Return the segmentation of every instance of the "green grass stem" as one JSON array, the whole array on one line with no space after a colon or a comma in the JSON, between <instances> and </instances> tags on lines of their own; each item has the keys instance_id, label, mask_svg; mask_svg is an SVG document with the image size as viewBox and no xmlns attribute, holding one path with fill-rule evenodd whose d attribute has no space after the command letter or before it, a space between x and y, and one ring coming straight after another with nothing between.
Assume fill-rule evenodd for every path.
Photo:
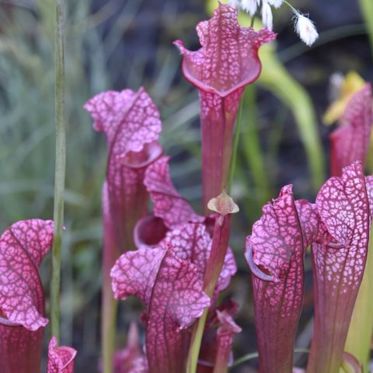
<instances>
[{"instance_id":1,"label":"green grass stem","mask_svg":"<svg viewBox=\"0 0 373 373\"><path fill-rule=\"evenodd\" d=\"M367 33L368 31L371 47L371 51L373 56L373 1L371 0L360 0L360 4L361 12L363 16L366 25Z\"/></svg>"},{"instance_id":2,"label":"green grass stem","mask_svg":"<svg viewBox=\"0 0 373 373\"><path fill-rule=\"evenodd\" d=\"M204 330L208 314L208 308L204 310L202 315L199 319L192 333L191 343L191 347L189 351L187 366L187 373L196 373L197 369L198 361L203 335Z\"/></svg>"},{"instance_id":3,"label":"green grass stem","mask_svg":"<svg viewBox=\"0 0 373 373\"><path fill-rule=\"evenodd\" d=\"M257 204L256 208L260 211L260 207L271 198L272 194L271 185L268 174L268 170L265 164L264 155L261 147L257 122L256 99L256 87L252 85L246 88L243 100L243 108L242 120L245 122L241 138L243 155L252 175L255 188L256 200Z\"/></svg>"},{"instance_id":4,"label":"green grass stem","mask_svg":"<svg viewBox=\"0 0 373 373\"><path fill-rule=\"evenodd\" d=\"M310 97L305 90L287 71L277 58L274 50L272 46L264 46L261 55L263 66L263 70L259 82L263 86L268 89L282 101L291 111L295 119L300 137L304 146L310 172L312 188L316 192L325 179L325 162L324 153L318 131L318 124L315 111L312 104Z\"/></svg>"},{"instance_id":5,"label":"green grass stem","mask_svg":"<svg viewBox=\"0 0 373 373\"><path fill-rule=\"evenodd\" d=\"M64 114L64 33L63 0L55 0L56 19L55 30L55 115L56 137L55 174L54 201L54 211L53 216L55 225L53 246L52 251L52 271L51 294L51 327L52 335L59 340L60 336L60 288L61 266L61 252L64 214L64 195L65 183L66 161L66 134Z\"/></svg>"},{"instance_id":6,"label":"green grass stem","mask_svg":"<svg viewBox=\"0 0 373 373\"><path fill-rule=\"evenodd\" d=\"M234 137L233 144L231 161L229 174L228 181L228 189L230 192L235 172L237 165L237 160L239 141L241 132L242 116L243 106L243 102L241 102L236 123Z\"/></svg>"},{"instance_id":7,"label":"green grass stem","mask_svg":"<svg viewBox=\"0 0 373 373\"><path fill-rule=\"evenodd\" d=\"M243 356L234 361L234 363L229 367L231 368L235 367L244 363L251 360L255 359L259 357L259 353L258 352L254 352ZM309 351L308 349L300 348L296 348L295 350L294 348L294 353L309 353Z\"/></svg>"}]
</instances>

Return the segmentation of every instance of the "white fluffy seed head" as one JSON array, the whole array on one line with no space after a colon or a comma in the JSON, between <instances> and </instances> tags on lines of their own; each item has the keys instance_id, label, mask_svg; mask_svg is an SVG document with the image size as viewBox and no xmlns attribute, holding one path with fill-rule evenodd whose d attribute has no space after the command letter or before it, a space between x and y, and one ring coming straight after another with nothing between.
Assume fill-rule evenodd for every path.
<instances>
[{"instance_id":1,"label":"white fluffy seed head","mask_svg":"<svg viewBox=\"0 0 373 373\"><path fill-rule=\"evenodd\" d=\"M306 45L310 46L315 42L319 35L315 26L311 20L307 17L303 15L298 13L296 16L295 25L295 29L300 38Z\"/></svg>"},{"instance_id":2,"label":"white fluffy seed head","mask_svg":"<svg viewBox=\"0 0 373 373\"><path fill-rule=\"evenodd\" d=\"M256 13L260 0L241 0L241 8L252 16Z\"/></svg>"},{"instance_id":3,"label":"white fluffy seed head","mask_svg":"<svg viewBox=\"0 0 373 373\"><path fill-rule=\"evenodd\" d=\"M283 4L284 0L267 0L270 5L276 8L282 7L280 6Z\"/></svg>"},{"instance_id":4,"label":"white fluffy seed head","mask_svg":"<svg viewBox=\"0 0 373 373\"><path fill-rule=\"evenodd\" d=\"M263 0L262 3L261 16L262 14L262 22L264 26L270 30L274 29L273 28L273 17L271 8L267 0Z\"/></svg>"}]
</instances>

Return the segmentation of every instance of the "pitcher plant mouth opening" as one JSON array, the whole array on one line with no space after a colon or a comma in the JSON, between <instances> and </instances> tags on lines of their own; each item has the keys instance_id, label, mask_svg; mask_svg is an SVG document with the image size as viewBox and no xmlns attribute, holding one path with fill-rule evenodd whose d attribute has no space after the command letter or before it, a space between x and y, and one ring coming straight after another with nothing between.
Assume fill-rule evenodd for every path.
<instances>
[{"instance_id":1,"label":"pitcher plant mouth opening","mask_svg":"<svg viewBox=\"0 0 373 373\"><path fill-rule=\"evenodd\" d=\"M164 223L162 218L151 215L143 218L138 221L134 229L134 242L137 248L144 247L154 247L158 244L165 238L167 233L169 230Z\"/></svg>"},{"instance_id":2,"label":"pitcher plant mouth opening","mask_svg":"<svg viewBox=\"0 0 373 373\"><path fill-rule=\"evenodd\" d=\"M174 45L178 48L183 56L182 68L185 78L200 90L206 93L212 93L224 98L252 83L258 78L261 72L261 62L258 55L258 51L261 45L275 39L276 34L265 28L257 32L253 28L240 26L238 20L238 11L230 6L220 3L212 18L196 25L201 47L198 51L190 51L184 47L184 43L180 40L174 41Z\"/></svg>"},{"instance_id":3,"label":"pitcher plant mouth opening","mask_svg":"<svg viewBox=\"0 0 373 373\"><path fill-rule=\"evenodd\" d=\"M133 169L139 169L144 168L149 165L162 155L163 150L161 146L157 141L152 142L144 144L143 149L137 152L135 151L128 151L122 159L123 165Z\"/></svg>"},{"instance_id":4,"label":"pitcher plant mouth opening","mask_svg":"<svg viewBox=\"0 0 373 373\"><path fill-rule=\"evenodd\" d=\"M241 79L236 82L232 82L229 86L226 87L218 81L214 81L208 82L202 78L202 73L197 71L193 68L191 59L187 58L183 58L182 67L185 79L195 86L204 91L218 95L223 98L228 96L236 91L257 80L260 75L262 68L257 51L253 52L252 57L255 62L252 68L244 79ZM185 47L183 41L179 40L172 42L180 51L184 55L188 51ZM253 29L252 31L254 34L255 32ZM190 53L196 53L195 51Z\"/></svg>"}]
</instances>

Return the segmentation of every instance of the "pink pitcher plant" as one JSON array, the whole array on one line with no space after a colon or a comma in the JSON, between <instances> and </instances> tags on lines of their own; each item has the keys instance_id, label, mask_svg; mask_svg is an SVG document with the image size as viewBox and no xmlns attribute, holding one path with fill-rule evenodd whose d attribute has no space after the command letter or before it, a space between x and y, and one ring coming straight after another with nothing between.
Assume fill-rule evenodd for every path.
<instances>
[{"instance_id":1,"label":"pink pitcher plant","mask_svg":"<svg viewBox=\"0 0 373 373\"><path fill-rule=\"evenodd\" d=\"M211 254L214 250L214 234L210 234L203 218L194 213L186 201L178 194L173 186L169 175L168 158L164 156L152 164L146 172L145 183L153 201L154 213L158 216L143 219L136 228L135 236L138 247L137 251L124 253L112 269L113 290L116 297L123 299L133 294L141 299L146 307L146 352L149 372L180 372L185 370L191 334L191 325L200 316L207 307L212 306L217 294L229 285L230 279L236 271L236 267L233 255L230 249L223 253L222 270L217 271L219 276L213 293L208 297L205 292L208 286L205 282L206 273L208 273L209 261L213 260L215 264L209 267L215 269L221 259ZM230 329L225 317L221 316L224 321L218 337L227 340ZM159 223L166 227L164 237L159 236L154 219L158 219ZM226 341L222 345L230 351L231 344ZM214 277L214 271L207 276ZM213 229L221 232L221 228ZM220 227L221 223L213 225ZM167 350L168 354L163 353Z\"/></svg>"},{"instance_id":2,"label":"pink pitcher plant","mask_svg":"<svg viewBox=\"0 0 373 373\"><path fill-rule=\"evenodd\" d=\"M158 141L161 128L160 113L144 89L140 88L138 92L124 90L120 92L108 91L97 95L88 101L84 107L91 115L94 122L94 130L105 133L108 146L108 155L106 177L103 187L102 194L104 237L103 268L102 339L104 367L106 372L111 371L112 358L114 350L114 344L116 313L116 306L111 292L110 277L110 270L121 253L133 248L133 229L137 221L146 214L148 201L147 192L143 183L145 171L150 164L161 155L162 149Z\"/></svg>"},{"instance_id":3,"label":"pink pitcher plant","mask_svg":"<svg viewBox=\"0 0 373 373\"><path fill-rule=\"evenodd\" d=\"M330 135L331 147L331 174L334 176L341 176L342 168L358 160L364 164L367 156L373 122L372 87L368 82L364 87L351 96L340 119L340 126Z\"/></svg>"},{"instance_id":4,"label":"pink pitcher plant","mask_svg":"<svg viewBox=\"0 0 373 373\"><path fill-rule=\"evenodd\" d=\"M0 238L0 373L31 373L40 372L41 355L44 329L49 321L45 316L45 307L44 294L38 269L44 256L48 254L52 244L53 236L53 222L49 220L33 219L16 222L7 229ZM56 339L52 338L49 345L48 373L73 373L73 363L76 352L70 347L58 347Z\"/></svg>"},{"instance_id":5,"label":"pink pitcher plant","mask_svg":"<svg viewBox=\"0 0 373 373\"><path fill-rule=\"evenodd\" d=\"M346 78L341 89L345 96L341 98L331 106L329 113L333 113L333 107L335 113L340 113L339 126L330 136L331 142L331 171L333 175L340 175L343 167L358 159L364 165L367 159L373 121L373 110L372 89L370 84L365 82L356 74L350 73ZM373 325L373 302L370 297L373 281L373 263L372 240L370 240L366 268L355 305L345 346L345 350L352 354L363 367L363 371L366 372L369 356ZM367 180L368 194L370 191L370 176Z\"/></svg>"},{"instance_id":6,"label":"pink pitcher plant","mask_svg":"<svg viewBox=\"0 0 373 373\"><path fill-rule=\"evenodd\" d=\"M234 127L240 100L244 87L258 79L261 69L261 63L258 56L258 51L261 45L275 39L275 34L266 28L256 32L251 28L241 27L238 22L238 11L231 6L219 4L212 18L197 25L197 31L202 47L196 51L188 51L181 40L175 41L175 45L179 48L183 56L182 68L185 78L193 84L199 91L201 114L202 154L203 206L207 206L208 201L222 192L227 186L227 181L232 149L232 138L234 131Z\"/></svg>"},{"instance_id":7,"label":"pink pitcher plant","mask_svg":"<svg viewBox=\"0 0 373 373\"><path fill-rule=\"evenodd\" d=\"M225 248L222 258L210 255L214 245L214 230L221 232L221 222L216 226L217 213L204 218L195 213L187 201L180 196L173 185L169 172L169 157L161 157L148 166L144 174L144 183L153 203L153 214L140 219L134 230L134 240L137 247L137 251L130 251L122 255L112 270L113 288L116 298L123 298L134 295L140 298L146 306L146 359L149 372L162 372L166 369L172 372L182 371L185 367L191 333L191 325L211 303L211 297L216 298L218 293L229 285L230 279L236 272L236 264L231 250ZM203 289L208 260L213 260L215 265L209 267L223 266L222 271L218 270L219 279L214 279L216 283L216 291L208 298ZM229 352L231 344L228 337L233 326L229 328L233 321L223 323L217 340L224 339L221 349L226 345ZM223 223L225 240L228 238L227 226ZM133 370L137 369L140 360L135 359ZM207 276L215 277L215 270ZM159 319L166 320L165 323L158 323ZM171 352L165 355L165 348Z\"/></svg>"},{"instance_id":8,"label":"pink pitcher plant","mask_svg":"<svg viewBox=\"0 0 373 373\"><path fill-rule=\"evenodd\" d=\"M293 351L296 332L302 308L303 296L304 274L303 258L307 240L302 230L300 221L291 186L286 186L281 191L279 197L263 207L263 216L253 226L252 235L247 238L246 245L246 257L253 274L252 278L254 299L255 322L257 333L260 362L259 373L286 373L291 372L293 364Z\"/></svg>"},{"instance_id":9,"label":"pink pitcher plant","mask_svg":"<svg viewBox=\"0 0 373 373\"><path fill-rule=\"evenodd\" d=\"M308 365L307 373L338 373L344 359L344 347L355 302L364 271L367 254L371 214L367 189L367 183L370 179L364 177L361 163L355 163L343 169L341 177L331 177L321 188L313 205L305 201L294 201L290 187L284 188L278 198L264 207L262 218L254 225L252 235L247 239L246 256L253 273L254 299L260 358L260 372L289 372L292 368L292 357L294 340L303 300L303 258L307 245L312 245L315 309L314 331Z\"/></svg>"}]
</instances>

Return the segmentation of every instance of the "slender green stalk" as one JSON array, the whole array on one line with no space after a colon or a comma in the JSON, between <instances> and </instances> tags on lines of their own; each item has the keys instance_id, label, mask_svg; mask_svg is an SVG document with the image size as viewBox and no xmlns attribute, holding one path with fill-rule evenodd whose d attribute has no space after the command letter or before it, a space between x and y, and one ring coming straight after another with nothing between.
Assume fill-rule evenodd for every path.
<instances>
[{"instance_id":1,"label":"slender green stalk","mask_svg":"<svg viewBox=\"0 0 373 373\"><path fill-rule=\"evenodd\" d=\"M234 361L234 362L230 367L232 368L237 366L248 361L258 358L259 356L258 352L254 352L243 356ZM294 349L295 354L296 353L309 353L309 350L307 349L301 348L298 348Z\"/></svg>"},{"instance_id":2,"label":"slender green stalk","mask_svg":"<svg viewBox=\"0 0 373 373\"><path fill-rule=\"evenodd\" d=\"M258 83L270 90L275 95L292 111L298 127L299 134L304 146L312 181L313 188L316 192L325 179L325 164L324 153L318 131L317 120L315 112L310 97L304 89L287 71L277 58L273 46L267 45L261 49L261 57L263 69Z\"/></svg>"},{"instance_id":3,"label":"slender green stalk","mask_svg":"<svg viewBox=\"0 0 373 373\"><path fill-rule=\"evenodd\" d=\"M295 15L299 15L299 11L291 4L286 0L284 0L284 4L285 4L292 10Z\"/></svg>"},{"instance_id":4,"label":"slender green stalk","mask_svg":"<svg viewBox=\"0 0 373 373\"><path fill-rule=\"evenodd\" d=\"M211 251L207 264L204 276L204 291L212 300L217 282L224 263L224 259L226 254L229 240L230 232L231 214L235 213L239 211L238 207L230 197L223 191L219 196L209 201L209 209L219 213L219 215L216 219L214 229ZM187 373L196 373L197 371L198 359L202 341L203 334L208 314L208 307L199 319L193 330L187 364Z\"/></svg>"},{"instance_id":5,"label":"slender green stalk","mask_svg":"<svg viewBox=\"0 0 373 373\"><path fill-rule=\"evenodd\" d=\"M230 215L226 216L219 216L215 223L212 247L210 256L207 264L204 281L204 292L212 299L217 281L218 281L219 275L223 266L225 255L227 251L230 227ZM188 373L197 373L198 358L201 347L203 335L205 328L208 312L208 308L206 308L199 320L193 332L191 346L188 359Z\"/></svg>"},{"instance_id":6,"label":"slender green stalk","mask_svg":"<svg viewBox=\"0 0 373 373\"><path fill-rule=\"evenodd\" d=\"M208 314L208 309L205 309L202 315L199 319L197 324L196 324L192 334L191 343L191 347L189 351L187 366L187 373L196 373L201 344L204 330Z\"/></svg>"},{"instance_id":7,"label":"slender green stalk","mask_svg":"<svg viewBox=\"0 0 373 373\"><path fill-rule=\"evenodd\" d=\"M257 352L252 352L254 353L250 353L243 356L234 361L234 362L230 367L232 368L248 361L255 359L259 357L259 353Z\"/></svg>"},{"instance_id":8,"label":"slender green stalk","mask_svg":"<svg viewBox=\"0 0 373 373\"><path fill-rule=\"evenodd\" d=\"M254 14L251 18L250 27L253 28L254 28L256 16Z\"/></svg>"},{"instance_id":9,"label":"slender green stalk","mask_svg":"<svg viewBox=\"0 0 373 373\"><path fill-rule=\"evenodd\" d=\"M264 156L261 148L257 124L256 121L256 90L254 86L248 86L245 91L242 104L245 109L243 109L243 119L246 123L241 137L243 145L243 154L252 174L255 187L256 199L259 211L262 205L271 198L272 193L267 168L265 167Z\"/></svg>"},{"instance_id":10,"label":"slender green stalk","mask_svg":"<svg viewBox=\"0 0 373 373\"><path fill-rule=\"evenodd\" d=\"M230 215L223 216L221 214L217 219L215 223L212 246L211 252L207 264L204 279L204 292L212 299L218 278L222 268L228 244L230 228L230 223L231 219ZM208 314L208 308L206 308L203 313L203 314L199 319L192 333L191 345L188 358L188 362L187 373L196 373L197 369L198 359L202 341L203 335Z\"/></svg>"},{"instance_id":11,"label":"slender green stalk","mask_svg":"<svg viewBox=\"0 0 373 373\"><path fill-rule=\"evenodd\" d=\"M118 305L116 300L111 296L111 299L106 299L103 305L103 312L102 314L104 318L102 321L102 353L103 369L103 373L109 373L113 372L113 358L115 349L116 326Z\"/></svg>"},{"instance_id":12,"label":"slender green stalk","mask_svg":"<svg viewBox=\"0 0 373 373\"><path fill-rule=\"evenodd\" d=\"M55 30L55 114L56 136L55 180L54 197L54 212L53 216L55 225L54 234L54 239L52 251L52 271L51 294L51 325L52 333L59 341L60 331L60 285L61 263L61 253L64 211L64 197L65 181L66 159L66 133L64 117L64 30L63 7L63 0L55 0L56 19Z\"/></svg>"},{"instance_id":13,"label":"slender green stalk","mask_svg":"<svg viewBox=\"0 0 373 373\"><path fill-rule=\"evenodd\" d=\"M236 123L234 138L233 143L232 156L230 165L230 169L228 181L228 192L230 192L236 168L239 142L241 130L242 119L243 103L241 102Z\"/></svg>"},{"instance_id":14,"label":"slender green stalk","mask_svg":"<svg viewBox=\"0 0 373 373\"><path fill-rule=\"evenodd\" d=\"M363 15L366 26L369 36L371 47L371 51L373 55L373 16L372 18L373 10L373 4L372 0L360 0L360 4L362 15Z\"/></svg>"}]
</instances>

